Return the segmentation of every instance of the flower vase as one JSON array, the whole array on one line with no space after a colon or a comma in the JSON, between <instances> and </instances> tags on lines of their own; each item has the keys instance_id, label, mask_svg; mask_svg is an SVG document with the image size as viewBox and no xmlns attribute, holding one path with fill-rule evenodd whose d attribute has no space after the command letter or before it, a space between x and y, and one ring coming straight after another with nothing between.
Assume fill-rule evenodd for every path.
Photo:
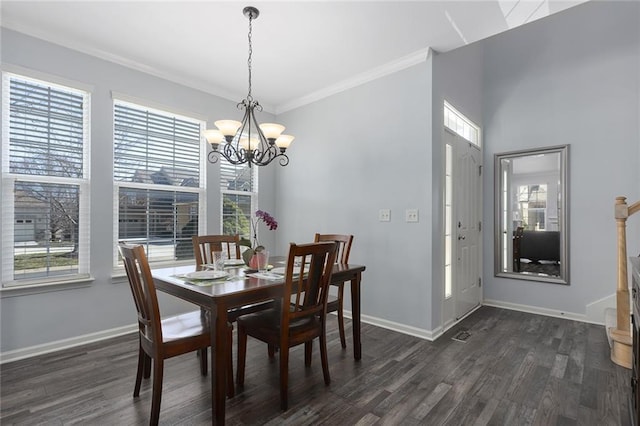
<instances>
[{"instance_id":1,"label":"flower vase","mask_svg":"<svg viewBox=\"0 0 640 426\"><path fill-rule=\"evenodd\" d=\"M250 249L246 249L242 254L242 257L245 263L248 267L251 267L251 260L255 254L255 252L253 249L249 248Z\"/></svg>"},{"instance_id":2,"label":"flower vase","mask_svg":"<svg viewBox=\"0 0 640 426\"><path fill-rule=\"evenodd\" d=\"M248 265L250 269L259 269L260 264L265 262L265 256L268 256L268 254L263 246L259 246L252 250L252 254L250 255ZM243 255L243 259L246 261Z\"/></svg>"}]
</instances>

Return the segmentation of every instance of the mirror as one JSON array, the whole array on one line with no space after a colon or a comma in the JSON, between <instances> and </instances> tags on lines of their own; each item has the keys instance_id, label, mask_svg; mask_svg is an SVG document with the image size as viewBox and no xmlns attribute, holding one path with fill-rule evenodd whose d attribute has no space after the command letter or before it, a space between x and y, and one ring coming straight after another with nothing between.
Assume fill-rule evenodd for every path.
<instances>
[{"instance_id":1,"label":"mirror","mask_svg":"<svg viewBox=\"0 0 640 426\"><path fill-rule=\"evenodd\" d=\"M554 147L496 154L494 166L495 174L495 276L564 284L569 284L568 221L567 203L568 187L567 177L568 145Z\"/></svg>"}]
</instances>

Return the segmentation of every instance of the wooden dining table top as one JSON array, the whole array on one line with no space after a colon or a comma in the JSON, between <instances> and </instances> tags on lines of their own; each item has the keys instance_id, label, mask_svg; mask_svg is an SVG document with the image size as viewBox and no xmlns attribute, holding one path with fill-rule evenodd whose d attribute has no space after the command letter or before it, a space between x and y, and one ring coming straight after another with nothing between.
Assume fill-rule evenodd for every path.
<instances>
[{"instance_id":1,"label":"wooden dining table top","mask_svg":"<svg viewBox=\"0 0 640 426\"><path fill-rule=\"evenodd\" d=\"M163 291L167 290L167 283L172 287L177 287L176 292L181 288L190 293L189 301L201 293L200 303L195 302L204 307L211 306L211 300L220 298L231 299L234 295L243 300L242 294L253 293L257 290L270 288L279 289L284 283L284 275L279 279L265 279L257 278L250 276L257 271L240 266L225 267L224 270L229 274L227 278L212 280L190 280L184 275L194 271L209 269L205 267L197 267L193 265L184 265L153 269L152 274L159 290ZM361 272L365 270L365 266L350 264L335 264L332 273L332 283L347 282L356 271ZM285 265L285 257L280 257L271 262L276 267ZM244 303L240 299L239 303ZM232 303L230 307L236 305Z\"/></svg>"}]
</instances>

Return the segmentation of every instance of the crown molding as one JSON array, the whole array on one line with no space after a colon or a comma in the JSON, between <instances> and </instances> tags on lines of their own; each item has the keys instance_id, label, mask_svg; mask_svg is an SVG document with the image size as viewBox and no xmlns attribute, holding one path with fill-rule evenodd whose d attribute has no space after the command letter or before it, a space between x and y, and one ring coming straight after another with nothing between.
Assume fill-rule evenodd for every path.
<instances>
[{"instance_id":1,"label":"crown molding","mask_svg":"<svg viewBox=\"0 0 640 426\"><path fill-rule=\"evenodd\" d=\"M340 82L317 91L277 106L275 112L277 115L342 92L405 69L426 61L431 53L431 48L425 48L378 67L372 69Z\"/></svg>"},{"instance_id":2,"label":"crown molding","mask_svg":"<svg viewBox=\"0 0 640 426\"><path fill-rule=\"evenodd\" d=\"M238 102L243 96L218 86L213 86L202 81L198 81L153 67L103 50L87 46L76 40L16 22L6 18L2 23L2 27L54 44L138 71L228 100ZM426 61L433 50L429 48L424 48L393 61L304 96L289 101L277 106L270 104L261 104L265 113L280 114L342 92L413 66Z\"/></svg>"},{"instance_id":3,"label":"crown molding","mask_svg":"<svg viewBox=\"0 0 640 426\"><path fill-rule=\"evenodd\" d=\"M234 102L238 102L246 96L233 92L218 86L213 86L206 83L155 68L137 61L126 58L101 49L86 46L81 42L46 31L9 20L3 20L1 27L21 33L34 38L94 57L165 80L213 95ZM275 107L270 104L261 104L264 112L275 113Z\"/></svg>"}]
</instances>

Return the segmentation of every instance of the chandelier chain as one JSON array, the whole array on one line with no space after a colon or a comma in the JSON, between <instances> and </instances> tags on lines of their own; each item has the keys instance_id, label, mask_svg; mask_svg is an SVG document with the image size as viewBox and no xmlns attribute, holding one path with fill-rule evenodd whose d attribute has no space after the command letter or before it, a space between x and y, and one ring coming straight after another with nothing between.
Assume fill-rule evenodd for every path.
<instances>
[{"instance_id":1,"label":"chandelier chain","mask_svg":"<svg viewBox=\"0 0 640 426\"><path fill-rule=\"evenodd\" d=\"M249 102L253 100L252 95L252 25L253 15L251 12L249 15L249 22L248 43L249 47L248 54L248 62L247 60L248 68L248 94L247 98Z\"/></svg>"}]
</instances>

